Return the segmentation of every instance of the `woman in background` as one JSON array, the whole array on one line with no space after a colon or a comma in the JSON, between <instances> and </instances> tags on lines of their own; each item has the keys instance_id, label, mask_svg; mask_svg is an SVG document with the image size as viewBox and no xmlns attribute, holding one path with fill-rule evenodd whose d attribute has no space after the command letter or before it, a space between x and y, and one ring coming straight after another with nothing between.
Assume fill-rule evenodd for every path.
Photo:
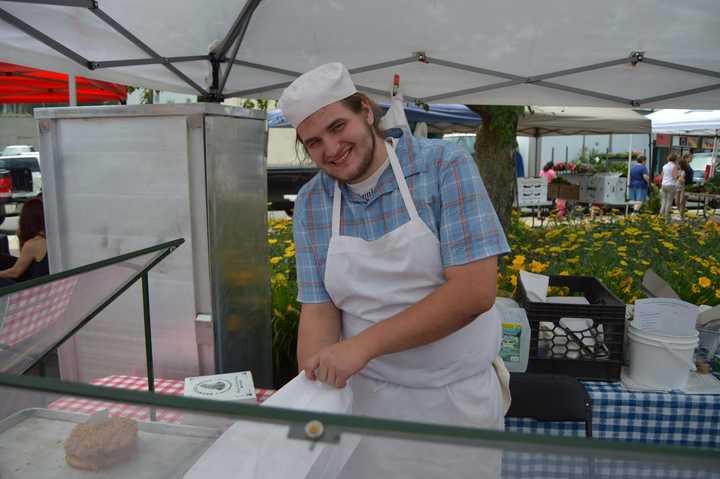
<instances>
[{"instance_id":1,"label":"woman in background","mask_svg":"<svg viewBox=\"0 0 720 479\"><path fill-rule=\"evenodd\" d=\"M539 176L546 178L548 185L558 176L554 169L554 165L553 161L548 161L544 166ZM558 210L558 218L564 218L566 211L566 200L560 199L556 199L555 204Z\"/></svg>"},{"instance_id":2,"label":"woman in background","mask_svg":"<svg viewBox=\"0 0 720 479\"><path fill-rule=\"evenodd\" d=\"M673 202L677 189L679 173L678 162L678 157L676 153L672 153L667 157L667 162L662 169L661 192L661 204L660 215L664 217L667 222L671 222L671 215Z\"/></svg>"},{"instance_id":3,"label":"woman in background","mask_svg":"<svg viewBox=\"0 0 720 479\"><path fill-rule=\"evenodd\" d=\"M686 202L685 195L685 187L687 183L687 170L689 166L688 155L683 155L678 164L678 169L677 186L675 195L675 202L679 211L681 219L684 219Z\"/></svg>"},{"instance_id":4,"label":"woman in background","mask_svg":"<svg viewBox=\"0 0 720 479\"><path fill-rule=\"evenodd\" d=\"M0 286L7 286L16 282L25 281L49 274L49 270L47 254L47 244L45 236L43 205L41 199L32 199L24 204L20 214L17 234L20 246L20 254L18 258L8 255L0 255Z\"/></svg>"},{"instance_id":5,"label":"woman in background","mask_svg":"<svg viewBox=\"0 0 720 479\"><path fill-rule=\"evenodd\" d=\"M633 208L635 213L639 212L643 203L647 200L649 188L649 173L645 163L646 159L645 156L639 156L636 163L630 168L629 197L630 201L634 203Z\"/></svg>"}]
</instances>

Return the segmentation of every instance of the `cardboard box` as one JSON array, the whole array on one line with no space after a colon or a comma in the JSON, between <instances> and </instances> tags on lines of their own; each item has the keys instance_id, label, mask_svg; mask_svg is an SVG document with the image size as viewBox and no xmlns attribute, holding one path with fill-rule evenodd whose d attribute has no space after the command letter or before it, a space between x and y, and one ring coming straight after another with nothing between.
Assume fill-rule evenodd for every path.
<instances>
[{"instance_id":1,"label":"cardboard box","mask_svg":"<svg viewBox=\"0 0 720 479\"><path fill-rule=\"evenodd\" d=\"M184 392L184 396L197 398L239 402L251 404L257 403L253 379L250 371L185 378Z\"/></svg>"},{"instance_id":2,"label":"cardboard box","mask_svg":"<svg viewBox=\"0 0 720 479\"><path fill-rule=\"evenodd\" d=\"M555 199L578 200L580 193L580 189L579 185L570 184L566 183L559 183L553 182L548 185L548 199Z\"/></svg>"}]
</instances>

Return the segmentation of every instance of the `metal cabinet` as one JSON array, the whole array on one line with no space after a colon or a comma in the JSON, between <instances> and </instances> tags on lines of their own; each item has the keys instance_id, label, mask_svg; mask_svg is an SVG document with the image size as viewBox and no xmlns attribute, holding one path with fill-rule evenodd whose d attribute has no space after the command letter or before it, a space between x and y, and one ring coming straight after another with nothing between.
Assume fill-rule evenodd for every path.
<instances>
[{"instance_id":1,"label":"metal cabinet","mask_svg":"<svg viewBox=\"0 0 720 479\"><path fill-rule=\"evenodd\" d=\"M34 110L40 133L46 223L51 271L57 272L182 236L187 243L150 275L151 306L157 375L170 378L214 372L200 368L196 330L197 316L210 317L214 334L214 371L223 372L251 369L258 385L270 386L272 375L270 305L266 244L267 224L266 131L264 113L214 104L190 104L54 108ZM131 288L61 350L61 370L64 378L86 381L113 373L143 372L142 316L138 303L139 288Z\"/></svg>"}]
</instances>

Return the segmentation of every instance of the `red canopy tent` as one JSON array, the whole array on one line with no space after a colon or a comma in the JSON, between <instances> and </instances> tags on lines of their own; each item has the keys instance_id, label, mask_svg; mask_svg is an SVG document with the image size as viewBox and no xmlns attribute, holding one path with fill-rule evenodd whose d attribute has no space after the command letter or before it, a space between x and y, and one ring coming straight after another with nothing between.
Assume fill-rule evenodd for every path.
<instances>
[{"instance_id":1,"label":"red canopy tent","mask_svg":"<svg viewBox=\"0 0 720 479\"><path fill-rule=\"evenodd\" d=\"M30 103L34 104L47 103L57 103L70 104L69 96L68 75L6 63L0 63L0 104ZM81 77L76 77L77 103L125 102L127 95L127 86Z\"/></svg>"}]
</instances>

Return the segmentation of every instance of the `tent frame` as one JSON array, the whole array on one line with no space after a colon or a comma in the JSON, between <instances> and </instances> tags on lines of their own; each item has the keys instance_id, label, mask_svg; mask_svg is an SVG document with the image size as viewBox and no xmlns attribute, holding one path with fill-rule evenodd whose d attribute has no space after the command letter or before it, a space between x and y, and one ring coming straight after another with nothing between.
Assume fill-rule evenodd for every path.
<instances>
[{"instance_id":1,"label":"tent frame","mask_svg":"<svg viewBox=\"0 0 720 479\"><path fill-rule=\"evenodd\" d=\"M248 0L222 42L207 54L176 57L163 57L100 9L98 0L8 0L13 2L86 8L121 35L148 54L149 58L106 61L95 61L87 59L1 8L0 18L89 70L122 66L161 64L198 92L202 101L221 102L226 98L243 97L288 86L292 81L283 82L224 94L225 85L234 64L265 71L284 74L296 78L300 73L266 65L243 62L236 59L253 14L261 0ZM635 66L640 62L660 67L720 79L720 72L646 57L642 51L632 51L628 57L527 77L425 56L425 52L416 52L410 57L349 69L351 74L371 71L413 62L431 63L462 71L478 73L504 80L492 84L438 94L423 98L414 98L406 95L405 99L419 103L427 103L462 95L494 90L525 84L535 85L603 100L633 108L650 103L720 89L720 82L696 88L671 92L646 98L626 98L591 90L582 89L547 81L553 78L625 64ZM212 69L212 84L207 91L175 67L174 63L204 60L210 61ZM387 95L387 92L358 85L358 90L373 94ZM224 73L221 64L227 64Z\"/></svg>"}]
</instances>

